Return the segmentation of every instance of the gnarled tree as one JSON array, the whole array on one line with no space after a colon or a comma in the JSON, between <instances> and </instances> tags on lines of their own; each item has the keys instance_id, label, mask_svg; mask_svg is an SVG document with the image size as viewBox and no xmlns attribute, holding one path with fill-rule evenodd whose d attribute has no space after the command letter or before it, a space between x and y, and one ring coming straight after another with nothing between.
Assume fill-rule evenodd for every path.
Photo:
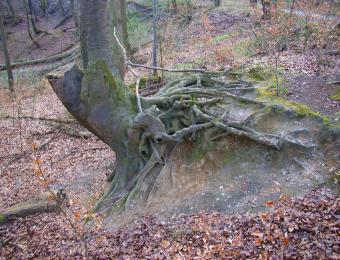
<instances>
[{"instance_id":1,"label":"gnarled tree","mask_svg":"<svg viewBox=\"0 0 340 260\"><path fill-rule=\"evenodd\" d=\"M221 201L216 193L226 196L226 192L235 197L244 195L244 177L248 178L250 193L263 188L263 185L273 179L279 181L283 177L276 174L282 171L298 171L295 181L302 179L298 166L305 172L318 167L321 159L316 155L322 141L322 145L329 144L328 139L331 135L320 119L307 117L290 109L275 105L259 96L259 87L234 75L230 75L237 78L222 81L215 78L223 73L204 73L191 75L168 83L153 97L141 97L127 88L123 83L124 71L124 56L112 30L116 28L118 38L122 39L124 22L120 0L81 0L80 29L83 70L74 65L68 66L47 76L57 95L71 114L104 142L109 145L116 154L116 167L114 176L109 189L97 206L106 206L110 209L143 207L153 202L166 206L173 203L174 207L190 208L191 203L181 203L187 196L196 197L195 201L201 205L219 208L226 204L225 200ZM165 197L171 197L170 201L163 203ZM235 182L243 187L232 186Z\"/></svg>"}]
</instances>

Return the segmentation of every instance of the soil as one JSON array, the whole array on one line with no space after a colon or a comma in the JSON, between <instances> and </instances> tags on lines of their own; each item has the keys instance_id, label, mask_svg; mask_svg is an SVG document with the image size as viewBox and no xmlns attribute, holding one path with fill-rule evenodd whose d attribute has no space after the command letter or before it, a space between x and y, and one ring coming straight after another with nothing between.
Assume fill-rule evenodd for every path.
<instances>
[{"instance_id":1,"label":"soil","mask_svg":"<svg viewBox=\"0 0 340 260\"><path fill-rule=\"evenodd\" d=\"M340 112L340 101L332 99L331 97L339 93L339 84L332 84L327 82L327 79L316 76L308 76L304 75L299 77L288 78L287 82L284 84L287 89L287 93L285 94L285 98L292 101L303 103L310 107L314 110L329 115L334 115Z\"/></svg>"},{"instance_id":2,"label":"soil","mask_svg":"<svg viewBox=\"0 0 340 260\"><path fill-rule=\"evenodd\" d=\"M9 54L12 62L42 58L58 53L70 48L78 42L78 38L73 20L71 18L61 26L56 29L52 29L59 21L62 18L56 18L50 17L49 19L45 18L40 18L39 22L37 22L37 28L43 32L38 35L33 36L41 47L38 47L30 40L27 31L27 21L23 18L22 22L15 26L12 25L6 26L6 30ZM0 56L0 63L4 63L3 54L1 51Z\"/></svg>"}]
</instances>

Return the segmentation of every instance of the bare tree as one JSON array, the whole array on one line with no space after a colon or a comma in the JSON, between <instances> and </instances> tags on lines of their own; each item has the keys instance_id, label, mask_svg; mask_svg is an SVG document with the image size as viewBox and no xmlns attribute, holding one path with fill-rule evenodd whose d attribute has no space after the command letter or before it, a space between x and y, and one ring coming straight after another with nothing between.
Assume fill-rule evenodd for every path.
<instances>
[{"instance_id":1,"label":"bare tree","mask_svg":"<svg viewBox=\"0 0 340 260\"><path fill-rule=\"evenodd\" d=\"M79 19L78 12L77 8L78 10L78 4L77 6L75 0L70 0L71 5L71 9L74 21L77 28L79 27Z\"/></svg>"},{"instance_id":2,"label":"bare tree","mask_svg":"<svg viewBox=\"0 0 340 260\"><path fill-rule=\"evenodd\" d=\"M39 48L40 46L34 39L31 33L30 24L31 24L30 21L30 17L29 13L28 4L27 0L23 0L24 7L25 9L27 24L27 30L29 37L34 44Z\"/></svg>"},{"instance_id":3,"label":"bare tree","mask_svg":"<svg viewBox=\"0 0 340 260\"><path fill-rule=\"evenodd\" d=\"M252 8L256 8L257 6L257 0L250 0L250 4Z\"/></svg>"},{"instance_id":4,"label":"bare tree","mask_svg":"<svg viewBox=\"0 0 340 260\"><path fill-rule=\"evenodd\" d=\"M178 10L177 9L177 4L176 0L171 0L170 12L172 16L173 15L176 14Z\"/></svg>"},{"instance_id":5,"label":"bare tree","mask_svg":"<svg viewBox=\"0 0 340 260\"><path fill-rule=\"evenodd\" d=\"M8 7L12 17L13 22L16 23L18 22L18 18L12 4L11 0L6 0Z\"/></svg>"},{"instance_id":6,"label":"bare tree","mask_svg":"<svg viewBox=\"0 0 340 260\"><path fill-rule=\"evenodd\" d=\"M119 0L121 1L120 5L121 9L122 21L122 35L123 43L127 52L128 56L132 55L131 50L131 46L129 40L128 33L127 20L128 22L127 10L126 1L124 0Z\"/></svg>"},{"instance_id":7,"label":"bare tree","mask_svg":"<svg viewBox=\"0 0 340 260\"><path fill-rule=\"evenodd\" d=\"M270 20L271 18L271 4L270 0L261 0L263 13L262 19L265 20Z\"/></svg>"},{"instance_id":8,"label":"bare tree","mask_svg":"<svg viewBox=\"0 0 340 260\"><path fill-rule=\"evenodd\" d=\"M153 67L157 67L157 56L158 42L157 33L158 15L157 11L158 7L158 2L157 0L153 0L153 38L152 57L152 63ZM153 71L154 76L157 76L157 71L155 68Z\"/></svg>"},{"instance_id":9,"label":"bare tree","mask_svg":"<svg viewBox=\"0 0 340 260\"><path fill-rule=\"evenodd\" d=\"M221 1L223 0L214 0L215 7L217 7L221 6Z\"/></svg>"},{"instance_id":10,"label":"bare tree","mask_svg":"<svg viewBox=\"0 0 340 260\"><path fill-rule=\"evenodd\" d=\"M8 83L10 91L13 92L14 90L14 86L13 88L14 83L14 79L11 66L8 50L7 46L6 37L3 20L3 14L1 8L0 10L0 34L2 43L2 47L5 60L6 67L8 79Z\"/></svg>"}]
</instances>

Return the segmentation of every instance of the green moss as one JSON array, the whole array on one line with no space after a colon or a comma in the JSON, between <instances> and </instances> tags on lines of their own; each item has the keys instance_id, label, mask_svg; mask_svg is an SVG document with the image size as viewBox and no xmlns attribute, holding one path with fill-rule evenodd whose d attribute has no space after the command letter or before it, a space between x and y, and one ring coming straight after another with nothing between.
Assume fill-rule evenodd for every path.
<instances>
[{"instance_id":1,"label":"green moss","mask_svg":"<svg viewBox=\"0 0 340 260\"><path fill-rule=\"evenodd\" d=\"M0 225L2 225L6 223L7 221L7 220L5 216L6 215L0 214Z\"/></svg>"},{"instance_id":2,"label":"green moss","mask_svg":"<svg viewBox=\"0 0 340 260\"><path fill-rule=\"evenodd\" d=\"M161 77L159 76L154 76L150 77L142 77L140 78L139 89L145 89L147 86L147 84L154 83L159 83L161 81ZM135 91L136 83L135 81L134 83L133 83L129 85L128 86L129 89L134 92Z\"/></svg>"},{"instance_id":3,"label":"green moss","mask_svg":"<svg viewBox=\"0 0 340 260\"><path fill-rule=\"evenodd\" d=\"M340 101L340 93L338 93L336 94L331 96L330 99L334 100L335 101Z\"/></svg>"},{"instance_id":4,"label":"green moss","mask_svg":"<svg viewBox=\"0 0 340 260\"><path fill-rule=\"evenodd\" d=\"M105 93L99 92L97 93L93 92L91 96L91 101L94 105L98 100L103 99L103 95L108 95L108 97L112 99L113 102L111 102L113 111L120 107L125 107L126 112L130 112L133 114L137 114L138 112L134 93L128 89L120 79L114 77L109 67L104 60L98 60L90 64L89 64L85 73L83 81L88 87L92 85L101 84L98 75L102 75L104 80L105 85L109 90ZM86 100L88 95L87 91L82 91L82 99Z\"/></svg>"},{"instance_id":5,"label":"green moss","mask_svg":"<svg viewBox=\"0 0 340 260\"><path fill-rule=\"evenodd\" d=\"M214 144L210 142L205 141L203 137L200 137L198 141L194 142L191 154L191 160L194 161L199 161L205 158L208 152L212 151L214 148Z\"/></svg>"},{"instance_id":6,"label":"green moss","mask_svg":"<svg viewBox=\"0 0 340 260\"><path fill-rule=\"evenodd\" d=\"M244 39L240 41L234 46L234 47L233 51L236 57L240 57L249 56L253 54L254 53L254 49L251 47L254 45L252 39Z\"/></svg>"},{"instance_id":7,"label":"green moss","mask_svg":"<svg viewBox=\"0 0 340 260\"><path fill-rule=\"evenodd\" d=\"M259 88L258 87L257 91L259 95L257 99L261 101L269 102L269 105L273 105L276 104L281 105L287 109L291 109L295 112L300 116L309 116L321 118L325 125L330 125L330 119L329 117L318 112L313 111L311 108L303 104L286 100L284 98L278 97L276 96L275 92L271 91L269 88L264 86Z\"/></svg>"},{"instance_id":8,"label":"green moss","mask_svg":"<svg viewBox=\"0 0 340 260\"><path fill-rule=\"evenodd\" d=\"M122 212L120 211L124 210L126 202L129 196L129 193L128 193L120 199L114 203L111 209L110 214L117 213Z\"/></svg>"},{"instance_id":9,"label":"green moss","mask_svg":"<svg viewBox=\"0 0 340 260\"><path fill-rule=\"evenodd\" d=\"M231 38L232 35L230 34L225 34L223 35L219 35L213 38L213 43L217 43L228 39Z\"/></svg>"}]
</instances>

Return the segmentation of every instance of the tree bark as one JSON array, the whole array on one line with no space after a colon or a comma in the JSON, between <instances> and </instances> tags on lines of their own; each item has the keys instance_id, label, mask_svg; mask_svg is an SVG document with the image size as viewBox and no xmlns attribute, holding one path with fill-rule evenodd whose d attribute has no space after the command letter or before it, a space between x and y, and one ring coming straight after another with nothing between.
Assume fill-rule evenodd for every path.
<instances>
[{"instance_id":1,"label":"tree bark","mask_svg":"<svg viewBox=\"0 0 340 260\"><path fill-rule=\"evenodd\" d=\"M157 67L157 53L158 46L157 27L158 19L157 8L158 2L157 0L153 0L153 37L152 56L152 65L153 67ZM157 71L155 68L153 71L153 75L156 76L157 76Z\"/></svg>"},{"instance_id":2,"label":"tree bark","mask_svg":"<svg viewBox=\"0 0 340 260\"><path fill-rule=\"evenodd\" d=\"M83 63L84 69L88 66L90 62L94 62L99 60L103 60L111 70L114 76L120 79L123 79L124 73L124 63L123 54L114 37L112 30L115 26L117 34L120 39L123 39L123 33L121 0L104 0L100 1L88 0L82 0L80 3L80 39Z\"/></svg>"},{"instance_id":3,"label":"tree bark","mask_svg":"<svg viewBox=\"0 0 340 260\"><path fill-rule=\"evenodd\" d=\"M109 145L116 154L117 162L116 174L110 191L116 194L109 199L115 200L125 195L133 186L135 176L139 169L138 144L130 141L128 135L137 134L127 130L138 113L135 97L122 82L124 75L124 63L122 51L115 39L113 33L113 28L116 28L117 36L122 39L123 33L122 16L121 0L82 0L80 8L80 29L81 45L84 73L75 66L71 68L67 67L48 76L49 81L57 95L71 114L104 142Z\"/></svg>"},{"instance_id":4,"label":"tree bark","mask_svg":"<svg viewBox=\"0 0 340 260\"><path fill-rule=\"evenodd\" d=\"M3 20L3 14L1 9L0 11L0 32L2 44L3 53L4 55L6 68L7 72L9 89L12 93L14 90L13 86L14 84L14 79L12 71L8 50L7 46L6 37Z\"/></svg>"}]
</instances>

